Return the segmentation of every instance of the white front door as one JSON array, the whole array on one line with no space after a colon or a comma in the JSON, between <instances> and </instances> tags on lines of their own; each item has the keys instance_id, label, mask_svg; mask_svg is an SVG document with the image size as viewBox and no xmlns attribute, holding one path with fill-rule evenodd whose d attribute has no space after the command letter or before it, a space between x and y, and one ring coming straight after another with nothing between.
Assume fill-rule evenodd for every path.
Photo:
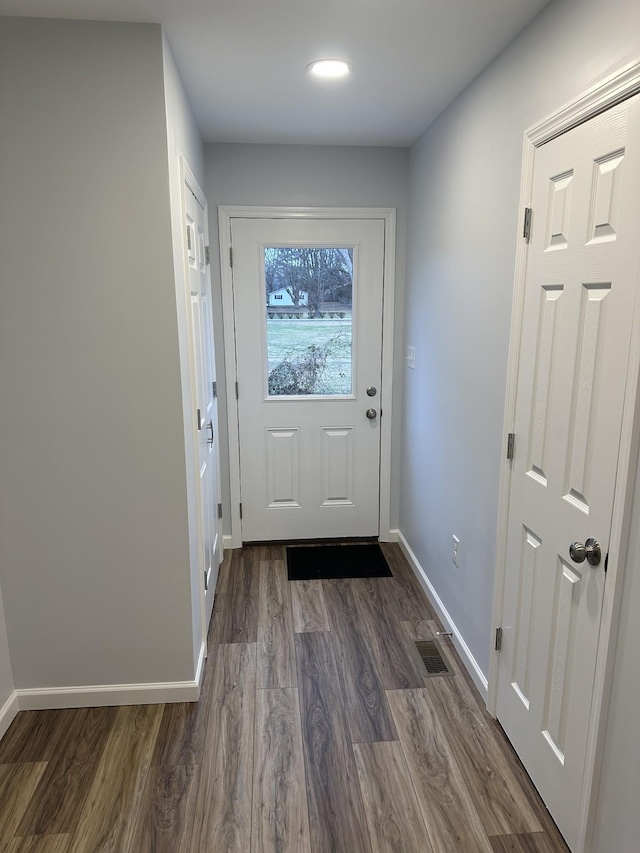
<instances>
[{"instance_id":1,"label":"white front door","mask_svg":"<svg viewBox=\"0 0 640 853\"><path fill-rule=\"evenodd\" d=\"M243 541L376 536L379 524L380 406L384 243L384 220L236 219L231 220L238 398Z\"/></svg>"},{"instance_id":2,"label":"white front door","mask_svg":"<svg viewBox=\"0 0 640 853\"><path fill-rule=\"evenodd\" d=\"M217 405L215 387L215 370L210 277L206 248L208 244L206 209L185 182L185 235L187 250L192 321L194 382L196 394L196 417L198 432L198 472L200 547L200 555L205 593L205 633L210 620L219 565L222 559L222 533L218 510L220 487Z\"/></svg>"},{"instance_id":3,"label":"white front door","mask_svg":"<svg viewBox=\"0 0 640 853\"><path fill-rule=\"evenodd\" d=\"M500 658L497 716L571 848L576 840L606 569L640 251L640 105L637 96L542 146L535 152L532 233L528 259L516 404L515 437L508 524L502 651ZM600 561L592 548L587 559L571 543L585 544L596 539L601 549Z\"/></svg>"}]
</instances>

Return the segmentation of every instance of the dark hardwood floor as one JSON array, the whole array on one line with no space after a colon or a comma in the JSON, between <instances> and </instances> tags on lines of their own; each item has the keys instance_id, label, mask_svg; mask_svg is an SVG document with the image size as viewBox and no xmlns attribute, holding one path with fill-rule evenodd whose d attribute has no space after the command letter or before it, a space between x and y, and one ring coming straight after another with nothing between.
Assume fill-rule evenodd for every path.
<instances>
[{"instance_id":1,"label":"dark hardwood floor","mask_svg":"<svg viewBox=\"0 0 640 853\"><path fill-rule=\"evenodd\" d=\"M19 713L0 745L0 853L228 853L564 853L568 850L498 724L490 718L450 643L438 640L453 675L427 676L413 641L433 639L441 626L397 545L383 545L393 578L288 582L281 546L252 546L227 554L220 573L200 703Z\"/></svg>"}]
</instances>

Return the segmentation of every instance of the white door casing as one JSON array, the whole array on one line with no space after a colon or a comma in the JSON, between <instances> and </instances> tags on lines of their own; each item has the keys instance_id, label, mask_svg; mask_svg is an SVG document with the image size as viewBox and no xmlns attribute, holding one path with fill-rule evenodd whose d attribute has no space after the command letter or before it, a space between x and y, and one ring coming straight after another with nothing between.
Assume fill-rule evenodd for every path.
<instances>
[{"instance_id":1,"label":"white door casing","mask_svg":"<svg viewBox=\"0 0 640 853\"><path fill-rule=\"evenodd\" d=\"M220 206L218 210L225 350L227 397L231 506L231 547L240 547L243 540L240 513L240 459L238 401L232 391L237 380L234 317L234 299L232 269L230 261L231 239L231 224L234 219L356 220L380 220L384 226L384 294L382 358L382 377L379 390L378 408L384 411L384 417L378 419L378 428L380 433L379 502L378 536L381 541L388 541L390 536L391 466L391 430L393 415L393 365L395 254L395 210L388 208L323 208L240 206Z\"/></svg>"},{"instance_id":2,"label":"white door casing","mask_svg":"<svg viewBox=\"0 0 640 853\"><path fill-rule=\"evenodd\" d=\"M501 506L508 514L504 571L498 567L494 623L503 627L503 650L492 659L493 712L495 711L573 850L583 850L597 730L592 712L594 683L600 696L603 688L601 618L605 602L604 634L607 641L613 605L606 601L604 563L608 550L619 552L621 522L613 517L615 496L624 496L630 455L630 422L635 386L630 390L628 377L639 255L637 246L640 221L636 200L640 186L640 109L636 97L536 149L532 188L523 190L533 209L533 231L527 255L523 310L514 307L514 327L521 323L513 378L517 389L513 421L506 412L505 424L516 435L516 451L511 471L503 474ZM569 543L597 538L603 549L602 563L597 567L571 561Z\"/></svg>"},{"instance_id":3,"label":"white door casing","mask_svg":"<svg viewBox=\"0 0 640 853\"><path fill-rule=\"evenodd\" d=\"M379 504L381 351L384 253L384 223L380 220L233 219L231 225L234 254L233 272L239 424L241 475L242 523L243 541L322 538L378 535ZM267 333L264 267L265 247L315 247L352 248L353 252L353 385L350 393L310 396L270 396L267 385ZM295 336L301 329L312 332L317 320L270 320L271 335L287 327ZM366 418L367 409L376 413L373 419Z\"/></svg>"},{"instance_id":4,"label":"white door casing","mask_svg":"<svg viewBox=\"0 0 640 853\"><path fill-rule=\"evenodd\" d=\"M216 387L211 290L208 255L208 226L206 201L194 178L185 167L184 194L184 211L185 221L184 234L190 305L190 325L192 348L192 381L196 410L195 415L198 448L197 461L198 466L197 477L200 563L203 581L203 631L206 636L213 606L218 569L223 556L221 523L218 511L220 496L220 471Z\"/></svg>"}]
</instances>

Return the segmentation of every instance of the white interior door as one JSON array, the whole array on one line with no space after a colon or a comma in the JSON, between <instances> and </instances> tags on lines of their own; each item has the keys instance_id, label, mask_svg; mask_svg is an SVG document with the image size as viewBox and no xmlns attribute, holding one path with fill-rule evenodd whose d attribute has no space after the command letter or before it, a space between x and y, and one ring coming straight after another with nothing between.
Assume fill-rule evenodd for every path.
<instances>
[{"instance_id":1,"label":"white interior door","mask_svg":"<svg viewBox=\"0 0 640 853\"><path fill-rule=\"evenodd\" d=\"M243 541L369 536L379 534L380 406L384 241L383 220L236 219L232 219L234 313L235 317Z\"/></svg>"},{"instance_id":2,"label":"white interior door","mask_svg":"<svg viewBox=\"0 0 640 853\"><path fill-rule=\"evenodd\" d=\"M208 244L206 209L185 182L185 209L186 223L185 236L187 247L193 340L194 385L196 393L198 440L198 470L200 529L200 553L205 591L205 631L210 619L219 565L223 555L221 522L219 516L220 486L217 407L210 277L206 248Z\"/></svg>"},{"instance_id":3,"label":"white interior door","mask_svg":"<svg viewBox=\"0 0 640 853\"><path fill-rule=\"evenodd\" d=\"M502 648L499 671L498 717L570 847L576 840L614 495L639 258L640 216L640 105L635 97L544 145L536 151L533 184L533 224L528 260L516 404L515 443L509 509ZM598 564L574 559L569 546L597 539L602 553Z\"/></svg>"}]
</instances>

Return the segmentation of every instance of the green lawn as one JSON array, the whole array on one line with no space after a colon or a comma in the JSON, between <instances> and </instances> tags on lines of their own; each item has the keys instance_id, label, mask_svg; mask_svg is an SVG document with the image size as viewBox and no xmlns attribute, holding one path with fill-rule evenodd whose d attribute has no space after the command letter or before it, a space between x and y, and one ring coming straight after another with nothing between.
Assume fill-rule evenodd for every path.
<instances>
[{"instance_id":1,"label":"green lawn","mask_svg":"<svg viewBox=\"0 0 640 853\"><path fill-rule=\"evenodd\" d=\"M269 372L284 360L295 363L307 356L311 345L320 347L329 345L329 354L324 371L314 393L329 394L351 394L351 317L327 319L267 319L268 363Z\"/></svg>"}]
</instances>

